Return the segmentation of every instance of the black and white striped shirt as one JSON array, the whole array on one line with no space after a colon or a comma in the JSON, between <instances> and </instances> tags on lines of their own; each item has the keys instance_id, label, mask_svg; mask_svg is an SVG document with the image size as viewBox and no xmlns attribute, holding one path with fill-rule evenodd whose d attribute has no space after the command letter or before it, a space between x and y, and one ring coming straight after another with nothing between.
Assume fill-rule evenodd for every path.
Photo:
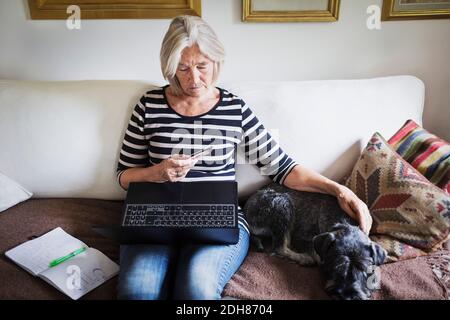
<instances>
[{"instance_id":1,"label":"black and white striped shirt","mask_svg":"<svg viewBox=\"0 0 450 320\"><path fill-rule=\"evenodd\" d=\"M166 86L149 91L143 95L135 106L124 137L117 168L117 177L120 182L120 175L127 169L135 167L145 167L157 164L171 155L180 153L189 154L202 149L211 144L214 149L207 155L202 157L181 181L186 182L220 180L235 180L235 174L236 152L239 146L244 153L247 161L257 165L262 175L267 175L274 181L281 184L296 164L279 146L245 102L237 96L221 88L217 88L220 92L220 98L214 107L204 114L193 116L185 116L178 113L169 105L165 92ZM239 222L248 232L248 226L241 208L239 206Z\"/></svg>"}]
</instances>

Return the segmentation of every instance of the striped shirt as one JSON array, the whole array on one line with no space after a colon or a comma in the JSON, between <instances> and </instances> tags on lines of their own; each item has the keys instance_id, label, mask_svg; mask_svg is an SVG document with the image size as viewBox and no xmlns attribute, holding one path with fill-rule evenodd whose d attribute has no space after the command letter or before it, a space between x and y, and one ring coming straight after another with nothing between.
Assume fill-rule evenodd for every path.
<instances>
[{"instance_id":1,"label":"striped shirt","mask_svg":"<svg viewBox=\"0 0 450 320\"><path fill-rule=\"evenodd\" d=\"M202 156L181 181L185 182L223 180L235 180L235 172L236 154L238 150L244 152L246 161L256 165L260 170L261 174L266 175L274 181L281 184L296 164L280 147L249 107L242 99L222 88L217 88L220 92L219 100L212 109L205 113L195 116L187 116L179 114L169 104L165 92L166 86L146 92L139 100L132 113L123 141L117 168L117 176L119 183L121 174L127 169L137 167L148 167L159 163L173 154L191 154L196 151L204 149L208 145L212 145L212 150L209 154ZM238 207L238 221L248 232L248 226L242 209Z\"/></svg>"}]
</instances>

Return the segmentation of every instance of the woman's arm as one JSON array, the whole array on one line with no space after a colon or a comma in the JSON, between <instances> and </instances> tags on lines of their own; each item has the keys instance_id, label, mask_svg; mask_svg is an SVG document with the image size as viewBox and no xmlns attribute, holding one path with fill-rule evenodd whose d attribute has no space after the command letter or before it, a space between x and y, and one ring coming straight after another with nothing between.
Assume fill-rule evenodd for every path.
<instances>
[{"instance_id":1,"label":"woman's arm","mask_svg":"<svg viewBox=\"0 0 450 320\"><path fill-rule=\"evenodd\" d=\"M148 167L140 167L125 169L118 177L120 186L126 190L127 190L131 182L165 182L167 181L174 182L182 180L186 175L194 166L198 160L198 158L192 158L188 156L175 154L159 163Z\"/></svg>"},{"instance_id":2,"label":"woman's arm","mask_svg":"<svg viewBox=\"0 0 450 320\"><path fill-rule=\"evenodd\" d=\"M341 207L348 215L358 221L361 228L365 233L369 233L372 223L372 219L369 211L365 203L358 198L350 189L298 164L284 152L282 150L277 143L265 129L256 116L246 104L242 100L242 127L244 135L243 139L245 156L259 167L262 174L266 174L274 181L285 186L296 190L329 194L336 196Z\"/></svg>"},{"instance_id":3,"label":"woman's arm","mask_svg":"<svg viewBox=\"0 0 450 320\"><path fill-rule=\"evenodd\" d=\"M252 164L255 164L260 170L260 174L267 176L275 182L282 185L284 180L295 165L295 161L284 152L256 116L250 108L242 99L242 129L243 135L242 144L246 160Z\"/></svg>"},{"instance_id":4,"label":"woman's arm","mask_svg":"<svg viewBox=\"0 0 450 320\"><path fill-rule=\"evenodd\" d=\"M131 182L159 182L163 181L159 165L149 166L151 167L141 168L134 168L126 169L119 177L119 185L126 190L127 190Z\"/></svg>"},{"instance_id":5,"label":"woman's arm","mask_svg":"<svg viewBox=\"0 0 450 320\"><path fill-rule=\"evenodd\" d=\"M174 182L183 179L187 173L195 164L197 160L181 155L174 155L161 161L160 163L149 166L149 155L148 150L149 146L149 142L147 138L148 133L145 126L146 122L146 101L147 97L143 95L134 108L125 133L123 140L116 171L119 185L124 189L127 190L131 182L160 182L169 181Z\"/></svg>"},{"instance_id":6,"label":"woman's arm","mask_svg":"<svg viewBox=\"0 0 450 320\"><path fill-rule=\"evenodd\" d=\"M287 187L300 191L315 192L334 195L332 196L337 196L339 191L339 184L323 176L312 170L297 164L288 175L285 179L283 184Z\"/></svg>"},{"instance_id":7,"label":"woman's arm","mask_svg":"<svg viewBox=\"0 0 450 320\"><path fill-rule=\"evenodd\" d=\"M361 200L348 188L312 170L297 164L288 175L285 179L283 183L285 186L295 190L328 194L336 196L341 207L349 216L358 221L361 229L368 235L372 224L372 218L366 204Z\"/></svg>"},{"instance_id":8,"label":"woman's arm","mask_svg":"<svg viewBox=\"0 0 450 320\"><path fill-rule=\"evenodd\" d=\"M146 122L145 111L146 98L144 94L138 101L134 108L126 130L123 139L116 170L117 180L119 184L122 188L127 189L130 182L137 181L147 181L146 179L150 172L157 171L146 168L149 164L148 145L148 141L146 137L145 120Z\"/></svg>"}]
</instances>

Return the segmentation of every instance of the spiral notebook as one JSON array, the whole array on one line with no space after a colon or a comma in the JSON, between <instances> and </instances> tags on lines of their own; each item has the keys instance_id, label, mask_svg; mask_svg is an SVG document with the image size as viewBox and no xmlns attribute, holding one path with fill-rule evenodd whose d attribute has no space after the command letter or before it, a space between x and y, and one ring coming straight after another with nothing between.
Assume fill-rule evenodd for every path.
<instances>
[{"instance_id":1,"label":"spiral notebook","mask_svg":"<svg viewBox=\"0 0 450 320\"><path fill-rule=\"evenodd\" d=\"M6 252L5 255L30 273L42 279L71 298L76 300L118 274L119 266L104 254L96 249L90 248L84 243L78 239L66 233L62 228L58 227L40 237L26 242ZM53 267L50 267L50 262L65 256L85 246L85 251L74 256Z\"/></svg>"}]
</instances>

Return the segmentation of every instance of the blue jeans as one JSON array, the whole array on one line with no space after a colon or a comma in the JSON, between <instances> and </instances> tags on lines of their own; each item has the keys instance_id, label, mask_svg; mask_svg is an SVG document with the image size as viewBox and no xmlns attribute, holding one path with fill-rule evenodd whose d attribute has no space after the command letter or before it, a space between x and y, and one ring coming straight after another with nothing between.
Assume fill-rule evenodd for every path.
<instances>
[{"instance_id":1,"label":"blue jeans","mask_svg":"<svg viewBox=\"0 0 450 320\"><path fill-rule=\"evenodd\" d=\"M239 241L236 245L185 245L178 247L163 245L122 245L120 251L120 269L118 291L118 299L131 299L152 300L169 298L191 300L217 300L221 298L221 294L225 286L243 262L248 252L249 246L249 235L240 224Z\"/></svg>"}]
</instances>

